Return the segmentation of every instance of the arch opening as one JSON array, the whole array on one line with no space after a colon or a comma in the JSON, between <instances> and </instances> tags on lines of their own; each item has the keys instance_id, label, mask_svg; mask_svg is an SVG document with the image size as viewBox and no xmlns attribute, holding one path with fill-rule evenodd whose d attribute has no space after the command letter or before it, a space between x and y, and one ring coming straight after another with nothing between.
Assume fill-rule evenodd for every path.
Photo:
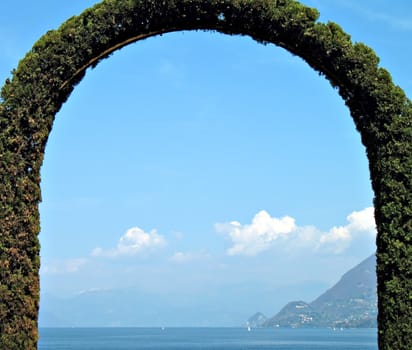
<instances>
[{"instance_id":1,"label":"arch opening","mask_svg":"<svg viewBox=\"0 0 412 350\"><path fill-rule=\"evenodd\" d=\"M128 199L125 192L132 192L134 198L147 198L147 194L135 191L135 187L152 186L142 171L150 167L171 168L174 173L160 179L164 192L153 202L147 200L147 206L125 207L118 197L109 199L101 198L105 212L83 225L74 223L90 213L84 206L77 215L65 213L60 219L53 216L52 220L59 223L59 234L53 240L73 252L72 246L82 241L89 244L89 248L84 252L83 259L97 246L107 250L113 248L123 231L124 222L147 229L156 228L159 234L168 234L174 228L158 224L154 217L158 215L170 223L170 217L174 217L175 226L190 236L193 230L183 226L185 216L204 216L209 218L198 224L212 236L216 234L212 229L214 223L233 219L246 224L262 208L275 217L288 214L294 216L299 226L317 223L322 215L330 217L321 229L328 230L338 223L344 225L346 216L355 209L364 209L353 199L357 206L343 208L343 198L356 186L360 192L369 185L367 165L362 161L364 181L360 184L355 183L357 168L350 165L358 159L367 160L344 104L323 78L308 68L304 62L276 47L264 47L246 38L231 38L215 33L184 33L183 47L177 46L182 37L177 33L155 38L116 54L89 73L59 113L47 146L42 179L43 206L63 198L47 195L44 186L51 175L58 177L61 189L65 187L65 172L68 183L66 191L76 195L104 196L104 187L113 186ZM122 178L123 185L131 184L132 190L123 191L118 182L104 182L100 188L98 179L91 180L96 169L104 179L110 179L106 169L113 166L136 175ZM106 154L101 162L92 159L92 154L111 152L122 154L126 146L137 150L127 161L117 160ZM322 129L322 122L316 119L320 109L330 114L330 119L324 121L334 126L330 136L320 132L318 141L311 130ZM173 155L188 151L197 153L187 157L185 164L191 163L196 169L187 168L191 175L184 183L179 183L182 159ZM179 186L183 191L179 199L193 200L193 205L187 213L178 202L172 206L171 199L178 197L169 188ZM322 159L335 150L339 142L348 146L347 152L335 153L335 161L341 163L339 167ZM77 162L88 165L89 171L83 169L77 180L82 186L69 186ZM116 226L110 213L115 209L134 213ZM305 115L297 105L289 106L284 103L285 96L295 94L297 100L305 101ZM305 164L297 164L299 150L292 146L297 137L306 145L304 152ZM227 162L216 167L208 153L228 153ZM208 195L214 200L205 214L206 200L194 185L208 186ZM155 162L160 152L148 150L153 139L168 159ZM183 82L171 72L170 66L183 67L193 66L182 72ZM191 259L186 255L175 255L163 247L159 259L168 254L171 259ZM104 238L101 242L90 245L93 238L86 227L99 232ZM295 84L301 84L301 88L269 83L288 78ZM208 61L200 50L202 46L216 45ZM320 211L320 202L337 202L328 213ZM134 64L144 54L141 68L133 68L133 79L126 67ZM281 185L289 175L295 178L293 190ZM133 91L136 76L148 92ZM90 278L82 289L103 288ZM330 188L328 195L315 194L321 183ZM115 95L115 81L122 81L121 98ZM244 202L251 202L242 210L236 208L235 197ZM205 71L210 63L215 69L202 77L193 71ZM168 105L167 117L160 106L152 106L158 100ZM82 129L95 125L94 133L102 136L91 139L90 132ZM308 202L306 210L298 209L292 202ZM198 246L193 259L207 258ZM356 259L348 259L342 272L358 262ZM359 261L374 250L368 246L359 257ZM45 226L48 220L41 211L42 227L52 234ZM128 141L110 138L112 134L124 136ZM323 267L318 265L313 276L320 276ZM60 141L75 134L76 139L66 143ZM253 75L256 81L247 87L243 79L253 80ZM264 192L263 200L258 200L255 192ZM259 178L258 183L249 183L248 177ZM170 250L174 238L166 235ZM47 147L53 147L53 155L48 158ZM206 138L210 138L215 143L208 148ZM131 167L130 162L142 163L141 167ZM261 138L253 142L249 139L259 134ZM233 173L226 169L227 163L231 163ZM72 159L71 153L82 153L80 156ZM236 67L228 63L232 59L236 59ZM174 128L177 123L181 125L180 133ZM196 127L187 127L187 123L197 123ZM128 117L128 108L136 111ZM259 96L249 96L259 89ZM339 175L346 171L346 181ZM323 168L322 172L315 175L317 168ZM237 214L242 211L248 213L242 217ZM43 255L42 266L48 265ZM166 54L173 46L174 54ZM342 134L342 130L350 132L350 136ZM365 206L369 206L371 197L368 197ZM274 268L281 261L278 255ZM241 55L245 49L248 53L247 57ZM66 234L62 238L61 224ZM161 79L159 72L168 74ZM219 55L223 46L227 51ZM110 100L111 107L103 104ZM309 302L311 297L301 297ZM94 107L101 102L102 108ZM328 145L327 150L319 144ZM240 75L240 69L247 71ZM182 106L175 109L173 104ZM270 273L272 280L276 274ZM138 134L139 142L134 139ZM70 231L74 232L70 240ZM296 257L295 264L300 265Z\"/></svg>"}]
</instances>

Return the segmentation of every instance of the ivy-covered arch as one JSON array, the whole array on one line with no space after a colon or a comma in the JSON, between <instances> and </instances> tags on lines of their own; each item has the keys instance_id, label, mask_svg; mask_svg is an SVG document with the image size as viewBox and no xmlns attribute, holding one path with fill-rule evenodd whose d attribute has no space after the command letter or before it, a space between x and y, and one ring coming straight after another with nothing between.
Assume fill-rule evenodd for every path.
<instances>
[{"instance_id":1,"label":"ivy-covered arch","mask_svg":"<svg viewBox=\"0 0 412 350\"><path fill-rule=\"evenodd\" d=\"M388 72L378 66L378 59L372 50L362 44L354 44L336 23L317 23L318 12L292 0L105 0L75 17L70 18L58 29L47 33L30 50L1 90L0 111L0 337L0 349L36 349L38 337L37 323L39 300L39 249L38 235L40 228L38 205L41 199L40 188L40 171L46 143L56 114L89 68L93 67L116 50L138 40L168 32L186 30L210 30L232 35L247 35L262 44L273 43L304 59L313 69L324 75L337 90L349 108L366 149L374 194L375 216L378 232L377 243L379 349L407 349L412 342L412 105L400 88L394 85Z\"/></svg>"}]
</instances>

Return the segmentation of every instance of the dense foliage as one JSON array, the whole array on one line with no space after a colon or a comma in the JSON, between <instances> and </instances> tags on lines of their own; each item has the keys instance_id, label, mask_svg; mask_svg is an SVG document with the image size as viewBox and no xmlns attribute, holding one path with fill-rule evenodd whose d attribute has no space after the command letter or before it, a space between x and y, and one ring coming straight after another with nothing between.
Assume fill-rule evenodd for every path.
<instances>
[{"instance_id":1,"label":"dense foliage","mask_svg":"<svg viewBox=\"0 0 412 350\"><path fill-rule=\"evenodd\" d=\"M412 114L411 103L400 88L394 85L388 72L378 66L378 59L371 49L362 44L353 44L347 34L335 23L317 23L318 12L292 0L106 0L65 22L58 30L48 32L31 49L2 89L0 104L0 221L0 349L35 349L37 345L37 320L39 300L39 245L37 236L39 232L40 169L47 140L55 115L89 67L93 67L116 50L132 42L167 32L185 30L211 30L232 35L248 35L262 44L273 43L301 57L314 69L324 75L339 92L349 108L366 149L369 161L372 185L375 193L375 214L378 231L377 245L379 312L378 320L380 349L406 349L412 342L412 250L411 246L412 228L411 188L412 184Z\"/></svg>"}]
</instances>

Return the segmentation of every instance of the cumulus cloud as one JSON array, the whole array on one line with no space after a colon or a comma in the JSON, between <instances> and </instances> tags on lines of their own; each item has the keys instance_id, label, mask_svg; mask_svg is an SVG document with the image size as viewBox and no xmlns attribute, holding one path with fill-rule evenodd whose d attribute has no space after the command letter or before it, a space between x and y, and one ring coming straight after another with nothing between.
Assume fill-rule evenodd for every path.
<instances>
[{"instance_id":1,"label":"cumulus cloud","mask_svg":"<svg viewBox=\"0 0 412 350\"><path fill-rule=\"evenodd\" d=\"M376 232L373 206L360 211L355 211L347 216L348 224L343 226L335 226L325 233L314 226L297 226L294 218L287 216L281 218L271 217L267 212L263 210L256 214L252 220L252 223L243 225L236 221L215 224L215 230L228 236L232 245L227 251L227 255L246 255L253 256L272 247L281 243L284 248L290 249L310 249L314 251L339 254L346 250L354 239L366 234L374 236Z\"/></svg>"},{"instance_id":2,"label":"cumulus cloud","mask_svg":"<svg viewBox=\"0 0 412 350\"><path fill-rule=\"evenodd\" d=\"M344 226L333 227L326 233L320 235L318 248L328 250L335 253L341 253L348 247L353 239L365 233L375 235L376 233L376 226L374 216L374 209L372 206L360 211L355 211L348 215L347 218L348 224Z\"/></svg>"},{"instance_id":3,"label":"cumulus cloud","mask_svg":"<svg viewBox=\"0 0 412 350\"><path fill-rule=\"evenodd\" d=\"M248 255L254 255L269 248L274 241L287 236L296 230L295 220L291 217L287 216L279 219L270 216L266 211L262 210L255 215L251 224L246 225L242 225L238 222L234 221L227 223L219 223L215 224L216 231L222 233L227 234L234 245L227 250L228 255L237 255L241 254Z\"/></svg>"},{"instance_id":4,"label":"cumulus cloud","mask_svg":"<svg viewBox=\"0 0 412 350\"><path fill-rule=\"evenodd\" d=\"M120 238L115 248L107 250L99 247L95 248L92 252L92 256L99 257L109 257L113 258L123 256L133 256L138 255L144 252L151 251L162 247L166 245L166 240L162 235L158 234L156 230L153 230L148 233L138 227L134 227L127 230L125 234Z\"/></svg>"}]
</instances>

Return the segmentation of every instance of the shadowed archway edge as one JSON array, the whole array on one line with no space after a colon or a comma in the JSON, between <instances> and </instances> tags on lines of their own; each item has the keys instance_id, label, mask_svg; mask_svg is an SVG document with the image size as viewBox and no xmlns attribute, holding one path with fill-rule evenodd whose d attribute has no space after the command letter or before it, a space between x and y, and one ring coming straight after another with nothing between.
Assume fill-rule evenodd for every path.
<instances>
[{"instance_id":1,"label":"shadowed archway edge","mask_svg":"<svg viewBox=\"0 0 412 350\"><path fill-rule=\"evenodd\" d=\"M40 168L43 160L45 147L55 116L89 67L93 67L113 52L135 41L169 32L187 30L209 30L231 35L246 35L263 44L273 43L302 58L315 70L326 77L338 91L348 107L366 148L373 190L377 229L378 319L380 349L406 349L412 342L412 113L411 103L400 88L394 85L388 72L378 66L379 60L371 49L362 44L354 44L338 25L331 23L325 24L317 22L318 12L292 0L105 0L75 17L70 18L57 30L49 32L38 41L19 64L12 77L2 88L0 104L0 297L0 349L36 349L38 337L37 323L39 300L39 244L37 236L40 230L38 206L41 199L40 188Z\"/></svg>"}]
</instances>

